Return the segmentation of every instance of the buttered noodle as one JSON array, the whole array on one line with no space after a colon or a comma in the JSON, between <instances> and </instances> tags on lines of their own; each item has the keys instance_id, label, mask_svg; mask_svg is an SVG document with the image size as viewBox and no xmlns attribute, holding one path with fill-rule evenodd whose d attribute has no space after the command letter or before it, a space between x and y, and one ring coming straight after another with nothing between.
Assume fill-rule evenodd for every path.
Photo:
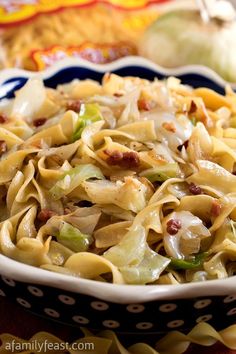
<instances>
[{"instance_id":1,"label":"buttered noodle","mask_svg":"<svg viewBox=\"0 0 236 354\"><path fill-rule=\"evenodd\" d=\"M236 164L236 96L228 87L224 97L206 88L193 89L183 85L175 77L164 81L150 81L132 77L123 78L112 74L106 74L101 85L91 80L73 82L48 90L39 79L33 78L19 91L14 99L2 101L0 105L0 194L1 198L0 249L1 253L15 260L53 271L85 278L122 284L172 284L223 278L234 275L236 267Z\"/></svg>"}]
</instances>

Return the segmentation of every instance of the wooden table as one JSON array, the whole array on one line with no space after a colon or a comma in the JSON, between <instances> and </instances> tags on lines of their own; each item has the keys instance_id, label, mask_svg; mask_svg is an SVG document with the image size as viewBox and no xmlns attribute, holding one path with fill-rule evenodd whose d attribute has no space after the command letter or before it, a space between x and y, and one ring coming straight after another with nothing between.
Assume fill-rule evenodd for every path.
<instances>
[{"instance_id":1,"label":"wooden table","mask_svg":"<svg viewBox=\"0 0 236 354\"><path fill-rule=\"evenodd\" d=\"M0 334L7 333L17 336L21 338L28 339L36 333L40 331L45 331L49 332L66 341L71 342L81 337L78 329L72 327L68 327L60 324L56 322L48 320L35 316L30 313L26 311L18 305L9 301L5 298L0 298ZM229 350L219 343L218 343L210 347L203 347L196 345L191 345L186 353L187 354L236 354L236 350Z\"/></svg>"}]
</instances>

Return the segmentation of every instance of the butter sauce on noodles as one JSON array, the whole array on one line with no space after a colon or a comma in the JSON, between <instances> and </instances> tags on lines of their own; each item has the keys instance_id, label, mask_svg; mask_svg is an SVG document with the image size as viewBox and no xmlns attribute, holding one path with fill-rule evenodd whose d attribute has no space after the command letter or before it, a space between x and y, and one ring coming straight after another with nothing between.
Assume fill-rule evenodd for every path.
<instances>
[{"instance_id":1,"label":"butter sauce on noodles","mask_svg":"<svg viewBox=\"0 0 236 354\"><path fill-rule=\"evenodd\" d=\"M0 101L0 252L15 260L45 269L88 279L121 284L171 284L219 279L234 275L236 267L236 95L227 87L225 97L207 88L194 89L171 77L164 81L155 80L151 82L137 77L122 77L112 74L105 74L101 85L93 80L75 81L52 89L46 88L41 80L33 77L16 93L14 99Z\"/></svg>"}]
</instances>

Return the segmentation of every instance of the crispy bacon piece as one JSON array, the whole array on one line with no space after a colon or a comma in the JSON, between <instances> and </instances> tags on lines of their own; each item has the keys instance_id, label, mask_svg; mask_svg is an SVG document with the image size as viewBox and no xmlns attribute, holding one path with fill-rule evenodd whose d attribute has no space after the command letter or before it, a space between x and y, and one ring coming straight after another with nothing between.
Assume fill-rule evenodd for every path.
<instances>
[{"instance_id":1,"label":"crispy bacon piece","mask_svg":"<svg viewBox=\"0 0 236 354\"><path fill-rule=\"evenodd\" d=\"M0 114L0 124L6 123L8 120L7 116L4 114Z\"/></svg>"},{"instance_id":2,"label":"crispy bacon piece","mask_svg":"<svg viewBox=\"0 0 236 354\"><path fill-rule=\"evenodd\" d=\"M118 98L123 96L123 94L118 92L117 92L113 94L115 97L119 97Z\"/></svg>"},{"instance_id":3,"label":"crispy bacon piece","mask_svg":"<svg viewBox=\"0 0 236 354\"><path fill-rule=\"evenodd\" d=\"M215 217L219 216L221 212L221 206L218 200L213 200L211 208L211 215Z\"/></svg>"},{"instance_id":4,"label":"crispy bacon piece","mask_svg":"<svg viewBox=\"0 0 236 354\"><path fill-rule=\"evenodd\" d=\"M68 101L67 103L67 107L66 105L67 110L71 110L77 113L79 113L81 108L81 102L82 104L81 100L74 100L72 101Z\"/></svg>"},{"instance_id":5,"label":"crispy bacon piece","mask_svg":"<svg viewBox=\"0 0 236 354\"><path fill-rule=\"evenodd\" d=\"M197 105L196 104L192 99L188 113L191 114L195 113L197 110Z\"/></svg>"},{"instance_id":6,"label":"crispy bacon piece","mask_svg":"<svg viewBox=\"0 0 236 354\"><path fill-rule=\"evenodd\" d=\"M193 183L192 182L189 186L189 190L193 195L197 195L202 194L202 190L200 186L198 186Z\"/></svg>"},{"instance_id":7,"label":"crispy bacon piece","mask_svg":"<svg viewBox=\"0 0 236 354\"><path fill-rule=\"evenodd\" d=\"M7 145L5 141L6 140L0 140L0 156L6 152L7 150Z\"/></svg>"},{"instance_id":8,"label":"crispy bacon piece","mask_svg":"<svg viewBox=\"0 0 236 354\"><path fill-rule=\"evenodd\" d=\"M41 126L45 124L47 120L46 118L40 118L35 120L34 120L33 124L36 128L37 127Z\"/></svg>"},{"instance_id":9,"label":"crispy bacon piece","mask_svg":"<svg viewBox=\"0 0 236 354\"><path fill-rule=\"evenodd\" d=\"M181 229L182 225L181 226L181 221L177 219L171 219L167 222L167 226L166 231L167 229L168 234L173 235L177 234L180 229Z\"/></svg>"},{"instance_id":10,"label":"crispy bacon piece","mask_svg":"<svg viewBox=\"0 0 236 354\"><path fill-rule=\"evenodd\" d=\"M152 109L153 108L153 104L152 101L142 98L141 97L138 101L138 106L139 110L144 111L148 111Z\"/></svg>"},{"instance_id":11,"label":"crispy bacon piece","mask_svg":"<svg viewBox=\"0 0 236 354\"><path fill-rule=\"evenodd\" d=\"M38 213L37 218L39 221L46 222L53 216L57 215L54 211L47 209L43 209Z\"/></svg>"},{"instance_id":12,"label":"crispy bacon piece","mask_svg":"<svg viewBox=\"0 0 236 354\"><path fill-rule=\"evenodd\" d=\"M107 164L112 165L112 166L115 165L120 166L120 167L129 169L130 168L136 168L139 166L140 162L139 156L137 152L132 151L128 152L112 151L104 150L104 152L108 157L106 160Z\"/></svg>"},{"instance_id":13,"label":"crispy bacon piece","mask_svg":"<svg viewBox=\"0 0 236 354\"><path fill-rule=\"evenodd\" d=\"M162 125L164 129L165 129L170 132L174 133L176 132L176 128L174 124L171 122L164 122Z\"/></svg>"}]
</instances>

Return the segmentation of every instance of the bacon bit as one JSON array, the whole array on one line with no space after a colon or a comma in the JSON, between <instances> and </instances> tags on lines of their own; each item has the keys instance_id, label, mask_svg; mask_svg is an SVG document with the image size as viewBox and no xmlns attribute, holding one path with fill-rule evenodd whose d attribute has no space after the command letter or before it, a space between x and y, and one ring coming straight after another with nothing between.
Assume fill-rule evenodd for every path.
<instances>
[{"instance_id":1,"label":"bacon bit","mask_svg":"<svg viewBox=\"0 0 236 354\"><path fill-rule=\"evenodd\" d=\"M211 208L211 215L215 217L219 216L221 212L221 206L218 200L213 200Z\"/></svg>"},{"instance_id":2,"label":"bacon bit","mask_svg":"<svg viewBox=\"0 0 236 354\"><path fill-rule=\"evenodd\" d=\"M181 221L177 219L171 219L167 222L167 226L166 228L167 232L171 235L173 235L177 234L180 229L181 229L182 225L181 226Z\"/></svg>"},{"instance_id":3,"label":"bacon bit","mask_svg":"<svg viewBox=\"0 0 236 354\"><path fill-rule=\"evenodd\" d=\"M184 146L186 150L187 149L189 144L189 141L188 140L186 141L181 145L180 144L177 148L180 152Z\"/></svg>"},{"instance_id":4,"label":"bacon bit","mask_svg":"<svg viewBox=\"0 0 236 354\"><path fill-rule=\"evenodd\" d=\"M149 100L147 100L143 98L142 98L138 100L138 106L139 110L148 111L150 111L153 107L152 102Z\"/></svg>"},{"instance_id":5,"label":"bacon bit","mask_svg":"<svg viewBox=\"0 0 236 354\"><path fill-rule=\"evenodd\" d=\"M6 152L7 150L7 145L5 141L6 140L0 140L0 156Z\"/></svg>"},{"instance_id":6,"label":"bacon bit","mask_svg":"<svg viewBox=\"0 0 236 354\"><path fill-rule=\"evenodd\" d=\"M124 167L128 167L133 168L138 167L140 163L140 160L138 154L135 152L125 152L123 155L123 163Z\"/></svg>"},{"instance_id":7,"label":"bacon bit","mask_svg":"<svg viewBox=\"0 0 236 354\"><path fill-rule=\"evenodd\" d=\"M67 108L67 110L71 110L77 113L79 113L81 108L81 102L82 104L81 100L73 100L75 101L71 101L67 102L66 110Z\"/></svg>"},{"instance_id":8,"label":"bacon bit","mask_svg":"<svg viewBox=\"0 0 236 354\"><path fill-rule=\"evenodd\" d=\"M36 128L37 127L41 126L45 124L47 120L46 118L40 118L35 120L34 120L33 124Z\"/></svg>"},{"instance_id":9,"label":"bacon bit","mask_svg":"<svg viewBox=\"0 0 236 354\"><path fill-rule=\"evenodd\" d=\"M162 127L168 131L173 132L171 133L175 133L176 132L176 128L172 122L168 123L169 122L164 122L162 125Z\"/></svg>"},{"instance_id":10,"label":"bacon bit","mask_svg":"<svg viewBox=\"0 0 236 354\"><path fill-rule=\"evenodd\" d=\"M124 94L118 92L113 94L115 97L122 97L123 95Z\"/></svg>"},{"instance_id":11,"label":"bacon bit","mask_svg":"<svg viewBox=\"0 0 236 354\"><path fill-rule=\"evenodd\" d=\"M6 123L8 120L7 116L4 114L0 114L0 124Z\"/></svg>"},{"instance_id":12,"label":"bacon bit","mask_svg":"<svg viewBox=\"0 0 236 354\"><path fill-rule=\"evenodd\" d=\"M52 217L56 215L57 215L54 211L47 209L43 209L38 213L37 218L39 221L46 222Z\"/></svg>"},{"instance_id":13,"label":"bacon bit","mask_svg":"<svg viewBox=\"0 0 236 354\"><path fill-rule=\"evenodd\" d=\"M197 105L196 104L192 99L188 113L191 114L196 112L197 110Z\"/></svg>"},{"instance_id":14,"label":"bacon bit","mask_svg":"<svg viewBox=\"0 0 236 354\"><path fill-rule=\"evenodd\" d=\"M127 152L113 151L111 152L107 150L104 150L104 153L109 156L108 157L106 160L106 162L110 165L117 165L124 168L135 168L139 166L140 163L139 154L133 151Z\"/></svg>"},{"instance_id":15,"label":"bacon bit","mask_svg":"<svg viewBox=\"0 0 236 354\"><path fill-rule=\"evenodd\" d=\"M123 156L123 153L119 151L115 151L111 152L110 151L106 149L105 151L104 149L104 153L110 157L107 159L107 163L109 159L110 164L109 162L110 165L115 164L121 160L122 160Z\"/></svg>"},{"instance_id":16,"label":"bacon bit","mask_svg":"<svg viewBox=\"0 0 236 354\"><path fill-rule=\"evenodd\" d=\"M202 194L202 190L200 186L198 186L193 183L192 182L189 186L189 190L193 195L197 195Z\"/></svg>"}]
</instances>

